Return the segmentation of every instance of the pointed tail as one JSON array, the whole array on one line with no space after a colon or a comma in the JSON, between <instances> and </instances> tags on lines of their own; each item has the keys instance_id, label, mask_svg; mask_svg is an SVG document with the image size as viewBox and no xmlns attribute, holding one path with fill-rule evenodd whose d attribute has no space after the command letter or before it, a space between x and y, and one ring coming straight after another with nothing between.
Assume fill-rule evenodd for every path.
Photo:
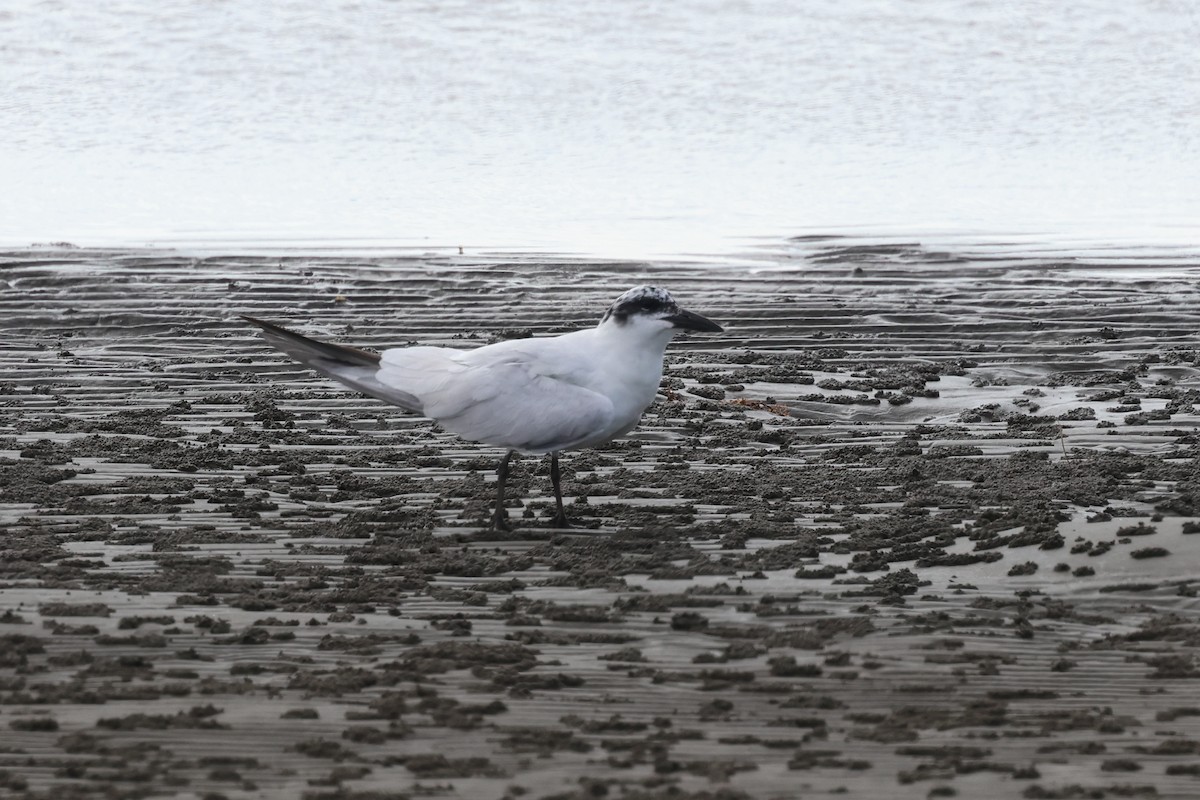
<instances>
[{"instance_id":1,"label":"pointed tail","mask_svg":"<svg viewBox=\"0 0 1200 800\"><path fill-rule=\"evenodd\" d=\"M380 356L360 349L315 340L269 322L244 315L239 315L243 319L261 328L264 340L301 363L326 376L368 395L416 413L422 413L422 404L416 396L392 386L381 383L376 376L379 370Z\"/></svg>"}]
</instances>

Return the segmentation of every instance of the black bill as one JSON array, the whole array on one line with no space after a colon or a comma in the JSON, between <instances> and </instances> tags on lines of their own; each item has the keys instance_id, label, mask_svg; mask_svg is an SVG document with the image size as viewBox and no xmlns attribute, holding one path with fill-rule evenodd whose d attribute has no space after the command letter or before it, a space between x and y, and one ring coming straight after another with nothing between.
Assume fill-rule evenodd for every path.
<instances>
[{"instance_id":1,"label":"black bill","mask_svg":"<svg viewBox=\"0 0 1200 800\"><path fill-rule=\"evenodd\" d=\"M677 328L694 331L718 333L724 331L721 326L698 314L684 310L680 311L665 318Z\"/></svg>"}]
</instances>

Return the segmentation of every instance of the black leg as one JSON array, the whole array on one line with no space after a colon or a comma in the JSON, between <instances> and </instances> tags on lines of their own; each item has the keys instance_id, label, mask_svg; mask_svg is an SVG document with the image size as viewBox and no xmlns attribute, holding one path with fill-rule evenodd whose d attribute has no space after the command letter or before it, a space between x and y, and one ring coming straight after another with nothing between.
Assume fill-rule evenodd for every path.
<instances>
[{"instance_id":1,"label":"black leg","mask_svg":"<svg viewBox=\"0 0 1200 800\"><path fill-rule=\"evenodd\" d=\"M561 477L557 453L555 452L550 454L550 475L556 502L556 512L553 523L556 527L564 528L571 527L564 510L560 483Z\"/></svg>"},{"instance_id":2,"label":"black leg","mask_svg":"<svg viewBox=\"0 0 1200 800\"><path fill-rule=\"evenodd\" d=\"M508 516L505 506L505 492L510 460L515 451L508 450L500 461L497 470L497 492L495 509L492 518L492 528L495 530L506 531L511 529L508 523Z\"/></svg>"}]
</instances>

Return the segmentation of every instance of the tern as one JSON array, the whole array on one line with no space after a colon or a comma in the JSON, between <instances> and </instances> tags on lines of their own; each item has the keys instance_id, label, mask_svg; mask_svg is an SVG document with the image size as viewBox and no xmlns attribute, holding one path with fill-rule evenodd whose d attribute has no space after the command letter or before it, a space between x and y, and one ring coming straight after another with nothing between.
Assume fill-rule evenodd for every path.
<instances>
[{"instance_id":1,"label":"tern","mask_svg":"<svg viewBox=\"0 0 1200 800\"><path fill-rule=\"evenodd\" d=\"M628 290L611 304L597 326L556 336L502 341L470 350L431 346L416 346L388 349L378 354L346 346L315 340L274 324L246 316L247 321L260 327L267 342L314 370L360 392L432 419L463 439L506 449L497 469L497 497L490 525L497 530L508 530L505 491L509 462L515 452L550 456L550 475L556 502L555 526L569 527L562 500L558 455L561 451L598 446L632 431L655 397L660 384L666 346L677 331L722 332L723 328L701 315L682 309L665 289L643 285Z\"/></svg>"}]
</instances>

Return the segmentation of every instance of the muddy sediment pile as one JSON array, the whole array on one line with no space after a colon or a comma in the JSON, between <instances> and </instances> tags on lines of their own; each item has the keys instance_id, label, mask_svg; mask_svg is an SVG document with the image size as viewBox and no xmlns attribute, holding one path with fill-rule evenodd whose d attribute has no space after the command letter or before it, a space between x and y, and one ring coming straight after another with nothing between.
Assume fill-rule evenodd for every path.
<instances>
[{"instance_id":1,"label":"muddy sediment pile","mask_svg":"<svg viewBox=\"0 0 1200 800\"><path fill-rule=\"evenodd\" d=\"M856 797L1194 797L1199 791L1200 473L1196 472L1200 264L986 257L807 240L756 253L744 263L606 263L535 256L363 255L184 256L174 252L25 251L0 255L0 790L3 797L556 798L783 798L840 792ZM316 376L274 352L234 315L244 312L343 343L380 348L412 342L469 347L503 336L542 335L593 324L615 295L641 281L666 285L689 307L726 325L726 336L682 339L670 348L662 395L630 438L564 458L564 488L575 529L549 529L553 505L544 460L519 458L510 481L513 534L483 531L497 454Z\"/></svg>"}]
</instances>

